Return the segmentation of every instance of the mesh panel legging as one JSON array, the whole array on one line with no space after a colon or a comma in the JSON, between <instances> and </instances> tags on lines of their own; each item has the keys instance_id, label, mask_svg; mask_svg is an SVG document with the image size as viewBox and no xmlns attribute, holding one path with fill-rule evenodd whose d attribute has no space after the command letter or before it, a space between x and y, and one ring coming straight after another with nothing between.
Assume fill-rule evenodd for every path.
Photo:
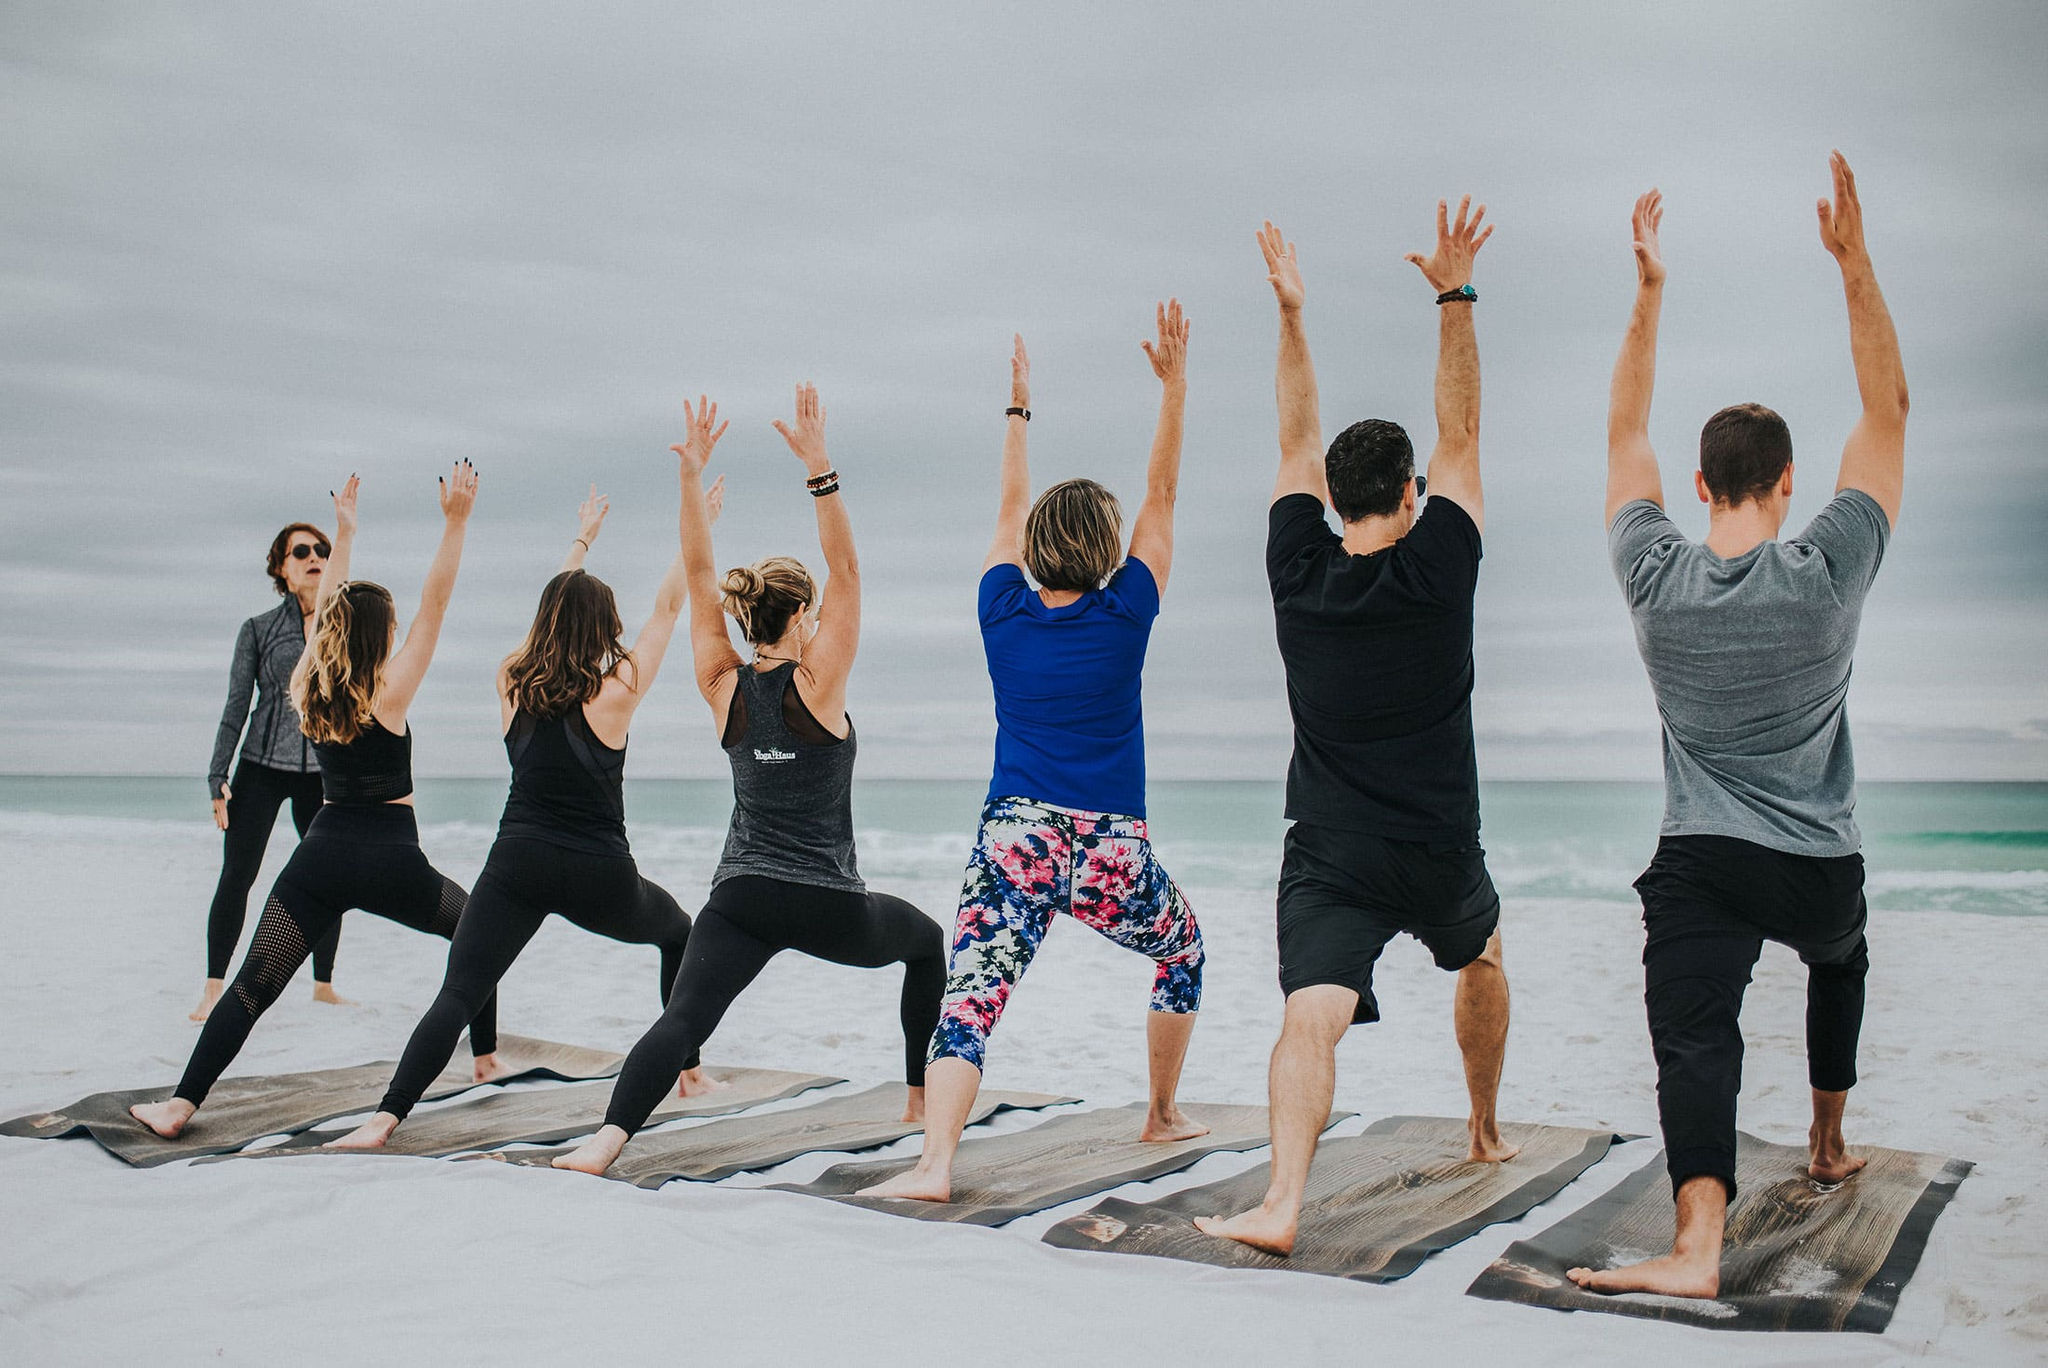
<instances>
[{"instance_id":1,"label":"mesh panel legging","mask_svg":"<svg viewBox=\"0 0 2048 1368\"><path fill-rule=\"evenodd\" d=\"M275 1001L309 953L309 946L328 933L349 909L360 908L421 931L453 939L467 899L461 888L434 869L419 848L412 808L388 803L377 807L323 807L272 889L241 968L208 1019L175 1094L197 1105L238 1053L258 1017ZM480 1055L495 1050L495 996L483 999L469 1017L473 1050Z\"/></svg>"},{"instance_id":2,"label":"mesh panel legging","mask_svg":"<svg viewBox=\"0 0 2048 1368\"><path fill-rule=\"evenodd\" d=\"M322 781L318 770L300 774L242 759L230 781L226 812L229 824L223 835L223 864L207 919L207 978L225 978L244 925L249 893L258 875L279 809L288 800L296 832L302 839L322 805ZM314 943L312 954L314 979L320 982L331 982L341 922L337 918L332 927Z\"/></svg>"},{"instance_id":3,"label":"mesh panel legging","mask_svg":"<svg viewBox=\"0 0 2048 1368\"><path fill-rule=\"evenodd\" d=\"M716 886L697 918L683 966L663 1015L635 1046L623 1067L604 1121L634 1134L696 1056L731 1004L777 953L788 948L839 964L873 969L901 962L905 966L899 1013L904 1038L906 1080L912 1087L924 1084L925 1047L936 1025L945 979L945 942L940 926L914 906L891 895L835 890L754 875L728 877Z\"/></svg>"},{"instance_id":4,"label":"mesh panel legging","mask_svg":"<svg viewBox=\"0 0 2048 1368\"><path fill-rule=\"evenodd\" d=\"M416 1028L378 1110L404 1118L451 1057L463 1024L486 999L552 911L584 929L621 942L658 945L660 952L660 999L665 1005L691 939L691 919L664 889L641 876L630 856L589 854L535 839L506 837L495 841L452 945L441 991Z\"/></svg>"}]
</instances>

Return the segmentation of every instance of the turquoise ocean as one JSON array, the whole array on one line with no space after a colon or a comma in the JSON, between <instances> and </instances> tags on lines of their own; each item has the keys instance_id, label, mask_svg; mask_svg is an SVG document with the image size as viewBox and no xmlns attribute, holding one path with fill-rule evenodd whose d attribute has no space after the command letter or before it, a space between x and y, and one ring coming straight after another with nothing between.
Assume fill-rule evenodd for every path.
<instances>
[{"instance_id":1,"label":"turquoise ocean","mask_svg":"<svg viewBox=\"0 0 2048 1368\"><path fill-rule=\"evenodd\" d=\"M1864 833L1870 902L1878 910L2048 916L2048 783L1871 783L1860 788L1858 818ZM1482 785L1483 839L1496 882L1505 897L1635 902L1629 885L1654 850L1663 794L1655 782L1501 782ZM1252 891L1272 889L1285 824L1279 782L1166 782L1150 785L1152 839L1172 872L1184 884ZM957 877L978 815L983 785L970 781L878 780L856 783L855 810L863 867L870 877L942 882ZM34 813L92 823L112 820L108 838L118 841L120 821L207 823L203 787L187 778L0 776L0 813ZM627 780L628 826L636 848L669 852L710 866L730 808L729 788L723 780ZM430 849L435 826L458 825L470 841L488 836L504 799L501 779L423 779L416 800Z\"/></svg>"}]
</instances>

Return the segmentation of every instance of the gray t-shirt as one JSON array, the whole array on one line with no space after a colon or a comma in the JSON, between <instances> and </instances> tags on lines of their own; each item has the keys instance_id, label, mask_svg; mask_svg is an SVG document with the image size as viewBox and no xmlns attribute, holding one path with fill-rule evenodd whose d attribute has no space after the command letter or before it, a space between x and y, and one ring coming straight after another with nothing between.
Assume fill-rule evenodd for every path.
<instances>
[{"instance_id":1,"label":"gray t-shirt","mask_svg":"<svg viewBox=\"0 0 2048 1368\"><path fill-rule=\"evenodd\" d=\"M1881 560L1891 528L1881 506L1859 490L1839 493L1796 538L1766 542L1728 561L1683 536L1658 505L1633 500L1617 513L1608 531L1611 562L1627 602L1662 720L1666 800L1663 835L1707 834L1734 837L1788 853L1833 857L1857 852L1853 758L1845 704L1863 602Z\"/></svg>"}]
</instances>

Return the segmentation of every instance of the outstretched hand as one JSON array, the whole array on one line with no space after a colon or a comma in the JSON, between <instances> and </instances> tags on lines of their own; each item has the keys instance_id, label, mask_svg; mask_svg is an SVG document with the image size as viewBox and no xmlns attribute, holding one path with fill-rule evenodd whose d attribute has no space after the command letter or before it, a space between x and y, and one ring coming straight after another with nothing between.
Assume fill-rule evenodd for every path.
<instances>
[{"instance_id":1,"label":"outstretched hand","mask_svg":"<svg viewBox=\"0 0 2048 1368\"><path fill-rule=\"evenodd\" d=\"M1140 342L1157 378L1168 383L1185 382L1189 325L1177 300L1173 299L1157 307L1157 342Z\"/></svg>"},{"instance_id":2,"label":"outstretched hand","mask_svg":"<svg viewBox=\"0 0 2048 1368\"><path fill-rule=\"evenodd\" d=\"M1666 279L1666 269L1661 257L1659 234L1662 214L1661 190L1654 189L1637 198L1632 214L1633 248L1641 286L1660 285Z\"/></svg>"},{"instance_id":3,"label":"outstretched hand","mask_svg":"<svg viewBox=\"0 0 2048 1368\"><path fill-rule=\"evenodd\" d=\"M1820 233L1824 247L1841 263L1846 265L1866 257L1862 214L1854 174L1842 154L1837 149L1830 154L1833 197L1833 204L1825 197L1816 202Z\"/></svg>"},{"instance_id":4,"label":"outstretched hand","mask_svg":"<svg viewBox=\"0 0 2048 1368\"><path fill-rule=\"evenodd\" d=\"M717 424L717 405L701 394L698 405L694 410L686 399L684 406L689 435L685 443L671 446L670 450L679 456L686 474L701 477L716 444L723 436L729 423Z\"/></svg>"},{"instance_id":5,"label":"outstretched hand","mask_svg":"<svg viewBox=\"0 0 2048 1368\"><path fill-rule=\"evenodd\" d=\"M825 411L820 403L815 385L806 381L796 387L796 415L793 427L777 419L771 424L812 475L821 474L830 468L824 437Z\"/></svg>"},{"instance_id":6,"label":"outstretched hand","mask_svg":"<svg viewBox=\"0 0 2048 1368\"><path fill-rule=\"evenodd\" d=\"M1030 409L1030 362L1021 334L1013 334L1012 379L1011 406Z\"/></svg>"},{"instance_id":7,"label":"outstretched hand","mask_svg":"<svg viewBox=\"0 0 2048 1368\"><path fill-rule=\"evenodd\" d=\"M1454 222L1448 217L1447 201L1439 200L1437 216L1437 241L1434 252L1426 258L1416 253L1405 254L1404 259L1416 265L1439 294L1456 290L1470 283L1474 258L1494 229L1490 226L1479 230L1487 209L1483 203L1468 217L1472 196L1462 197Z\"/></svg>"},{"instance_id":8,"label":"outstretched hand","mask_svg":"<svg viewBox=\"0 0 2048 1368\"><path fill-rule=\"evenodd\" d=\"M357 506L360 477L352 473L339 493L331 493L334 503L337 536L352 536L357 526Z\"/></svg>"},{"instance_id":9,"label":"outstretched hand","mask_svg":"<svg viewBox=\"0 0 2048 1368\"><path fill-rule=\"evenodd\" d=\"M608 497L600 495L592 483L588 495L578 509L579 529L578 537L587 548L593 545L609 509Z\"/></svg>"},{"instance_id":10,"label":"outstretched hand","mask_svg":"<svg viewBox=\"0 0 2048 1368\"><path fill-rule=\"evenodd\" d=\"M1284 310L1297 310L1303 307L1305 292L1299 271L1295 244L1284 240L1283 235L1270 221L1265 221L1257 236L1268 271L1268 280L1274 290L1278 304Z\"/></svg>"},{"instance_id":11,"label":"outstretched hand","mask_svg":"<svg viewBox=\"0 0 2048 1368\"><path fill-rule=\"evenodd\" d=\"M707 523L715 525L722 511L725 493L725 478L722 473L705 492L708 516Z\"/></svg>"},{"instance_id":12,"label":"outstretched hand","mask_svg":"<svg viewBox=\"0 0 2048 1368\"><path fill-rule=\"evenodd\" d=\"M477 491L477 473L472 463L466 458L455 463L450 476L442 478L439 482L439 503L445 519L452 524L466 522L472 510Z\"/></svg>"}]
</instances>

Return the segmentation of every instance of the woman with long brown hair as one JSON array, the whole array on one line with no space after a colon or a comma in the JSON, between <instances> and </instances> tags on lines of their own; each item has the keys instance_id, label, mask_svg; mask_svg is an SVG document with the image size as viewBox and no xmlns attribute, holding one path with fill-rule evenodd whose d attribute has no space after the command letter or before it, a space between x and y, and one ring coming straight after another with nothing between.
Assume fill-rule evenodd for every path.
<instances>
[{"instance_id":1,"label":"woman with long brown hair","mask_svg":"<svg viewBox=\"0 0 2048 1368\"><path fill-rule=\"evenodd\" d=\"M266 572L282 603L245 621L238 634L230 671L228 692L207 776L212 818L223 835L223 864L207 920L207 975L200 1001L189 1019L204 1022L225 989L227 972L245 923L248 895L259 871L280 806L289 803L296 832L302 839L323 802L318 764L289 697L289 682L310 634L317 590L326 569L331 543L323 531L311 523L293 521L277 532L267 552ZM339 1004L331 983L340 922L313 946L314 1000Z\"/></svg>"},{"instance_id":2,"label":"woman with long brown hair","mask_svg":"<svg viewBox=\"0 0 2048 1368\"><path fill-rule=\"evenodd\" d=\"M716 576L702 476L707 451L693 443L674 448L683 459L683 541L693 601L691 633L697 680L732 768L735 803L725 847L666 1010L627 1057L600 1131L556 1166L604 1173L715 1029L730 1005L778 953L788 948L838 964L867 968L904 967L899 1012L904 1041L908 1121L923 1116L924 1050L937 1019L944 980L944 941L937 923L900 898L868 890L856 869L850 784L858 745L845 697L859 638L862 594L851 526L824 444L824 413L813 385L798 388L795 425L774 425L806 469L831 590L831 612L822 613L823 593L800 561L778 556ZM750 663L733 650L724 618L731 615L755 651ZM686 408L694 427L709 419Z\"/></svg>"},{"instance_id":3,"label":"woman with long brown hair","mask_svg":"<svg viewBox=\"0 0 2048 1368\"><path fill-rule=\"evenodd\" d=\"M497 685L512 780L498 833L450 951L441 991L414 1031L375 1116L330 1148L374 1148L383 1146L451 1057L462 1026L491 993L551 912L612 940L660 948L659 1000L667 1002L691 934L691 919L665 890L638 873L624 826L623 771L630 722L658 675L688 590L680 552L658 587L654 609L630 649L622 642L622 627L612 590L581 567L609 508L594 488L580 510L581 526L560 570L544 589L527 639L499 668ZM723 431L707 417L691 429L691 445L705 460ZM679 1084L686 1092L713 1086L694 1069Z\"/></svg>"},{"instance_id":4,"label":"woman with long brown hair","mask_svg":"<svg viewBox=\"0 0 2048 1368\"><path fill-rule=\"evenodd\" d=\"M290 683L291 697L319 762L325 802L270 893L243 965L211 1014L172 1098L131 1107L132 1116L166 1139L181 1133L251 1031L317 942L352 908L367 910L414 929L452 939L468 897L459 886L433 868L420 849L412 796L410 706L430 664L454 586L478 478L465 460L440 485L444 531L422 588L420 606L399 649L392 595L377 583L347 580L355 529L359 481L353 474L335 500L337 536L316 596L312 631ZM494 997L472 1012L471 1039L477 1082L496 1079Z\"/></svg>"}]
</instances>

